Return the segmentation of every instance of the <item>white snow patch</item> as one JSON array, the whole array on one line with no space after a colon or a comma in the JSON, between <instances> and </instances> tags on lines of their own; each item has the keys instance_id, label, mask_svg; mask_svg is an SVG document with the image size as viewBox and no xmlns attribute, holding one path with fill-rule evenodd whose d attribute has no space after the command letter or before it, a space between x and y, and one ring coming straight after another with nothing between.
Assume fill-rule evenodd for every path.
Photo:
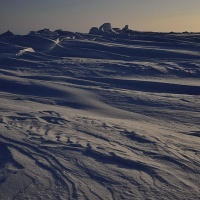
<instances>
[{"instance_id":1,"label":"white snow patch","mask_svg":"<svg viewBox=\"0 0 200 200\"><path fill-rule=\"evenodd\" d=\"M36 52L31 48L25 48L27 49L20 50L19 53L16 54L16 56L20 56L27 52Z\"/></svg>"}]
</instances>

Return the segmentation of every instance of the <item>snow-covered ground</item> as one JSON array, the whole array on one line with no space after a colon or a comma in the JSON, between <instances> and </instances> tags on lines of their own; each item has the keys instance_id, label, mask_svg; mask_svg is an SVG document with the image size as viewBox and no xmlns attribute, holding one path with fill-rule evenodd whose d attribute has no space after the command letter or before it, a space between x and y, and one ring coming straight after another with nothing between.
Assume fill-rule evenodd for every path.
<instances>
[{"instance_id":1,"label":"snow-covered ground","mask_svg":"<svg viewBox=\"0 0 200 200\"><path fill-rule=\"evenodd\" d=\"M130 36L123 34L110 34L96 35L67 32L62 35L39 34L31 35L18 35L0 38L0 199L6 200L15 199L21 200L26 199L86 199L93 200L143 199L147 200L160 199L172 199L191 200L200 198L200 34L182 34L140 33Z\"/></svg>"}]
</instances>

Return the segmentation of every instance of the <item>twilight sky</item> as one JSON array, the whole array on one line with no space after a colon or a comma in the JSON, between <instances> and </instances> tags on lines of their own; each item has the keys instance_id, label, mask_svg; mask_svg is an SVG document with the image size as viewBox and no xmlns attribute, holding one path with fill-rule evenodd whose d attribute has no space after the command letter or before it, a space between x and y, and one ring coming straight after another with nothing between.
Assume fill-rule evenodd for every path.
<instances>
[{"instance_id":1,"label":"twilight sky","mask_svg":"<svg viewBox=\"0 0 200 200\"><path fill-rule=\"evenodd\" d=\"M38 30L44 28L49 28L53 30L58 29L81 32L88 32L93 25L98 27L105 22L110 22L113 27L123 28L127 23L132 30L149 31L175 31L179 32L186 31L200 32L200 0L41 0L0 0L0 34L8 30L8 29L17 34L25 34L32 30Z\"/></svg>"}]
</instances>

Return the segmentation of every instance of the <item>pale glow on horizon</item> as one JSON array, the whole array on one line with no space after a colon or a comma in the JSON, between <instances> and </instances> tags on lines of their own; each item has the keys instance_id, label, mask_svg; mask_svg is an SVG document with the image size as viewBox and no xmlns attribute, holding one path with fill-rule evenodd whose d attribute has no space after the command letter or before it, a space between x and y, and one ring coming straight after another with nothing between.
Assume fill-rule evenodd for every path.
<instances>
[{"instance_id":1,"label":"pale glow on horizon","mask_svg":"<svg viewBox=\"0 0 200 200\"><path fill-rule=\"evenodd\" d=\"M11 1L13 0L8 0L4 2L0 2L0 33L7 31L8 29L15 33L25 34L32 30L38 30L44 28L49 28L53 30L58 29L81 32L88 32L90 28L94 26L98 27L105 22L110 22L115 27L123 28L127 23L132 30L147 31L170 32L170 31L179 32L187 31L190 32L200 32L200 1L198 0L151 0L126 0L122 1L118 0L104 0L100 1L94 0L87 0L83 1L79 0L72 1L68 0L59 0L55 1L51 0L44 0L42 1L36 0L32 2L21 0Z\"/></svg>"}]
</instances>

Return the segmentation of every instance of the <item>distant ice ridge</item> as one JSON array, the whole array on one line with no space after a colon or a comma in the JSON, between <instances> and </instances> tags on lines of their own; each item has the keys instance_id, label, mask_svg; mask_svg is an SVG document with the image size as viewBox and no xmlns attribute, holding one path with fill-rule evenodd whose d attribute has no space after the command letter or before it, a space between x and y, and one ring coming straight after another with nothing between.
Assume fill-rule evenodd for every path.
<instances>
[{"instance_id":1,"label":"distant ice ridge","mask_svg":"<svg viewBox=\"0 0 200 200\"><path fill-rule=\"evenodd\" d=\"M99 28L95 27L92 27L89 32L89 34L132 34L135 32L131 30L130 30L128 25L125 25L125 27L121 29L119 28L113 28L111 24L112 23L106 23L102 24Z\"/></svg>"},{"instance_id":2,"label":"distant ice ridge","mask_svg":"<svg viewBox=\"0 0 200 200\"><path fill-rule=\"evenodd\" d=\"M15 35L9 30L4 33L0 35L0 37L11 37Z\"/></svg>"},{"instance_id":3,"label":"distant ice ridge","mask_svg":"<svg viewBox=\"0 0 200 200\"><path fill-rule=\"evenodd\" d=\"M39 36L52 39L54 40L58 38L67 39L73 39L82 38L81 33L77 33L69 31L65 31L61 29L56 29L58 30L53 31L47 28L45 28L40 30L34 31L35 30L30 31L28 35L31 36ZM111 23L110 23L106 22L108 23L103 23L99 28L97 27L92 27L89 32L89 34L98 34L96 35L103 34L108 34L115 35L120 34L131 35L135 34L136 31L130 30L128 25L125 25L124 28L120 29L121 28L116 28L112 27ZM0 38L4 39L13 37L17 36L19 36L14 34L9 30L4 33L0 35Z\"/></svg>"},{"instance_id":4,"label":"distant ice ridge","mask_svg":"<svg viewBox=\"0 0 200 200\"><path fill-rule=\"evenodd\" d=\"M58 33L54 31L52 31L49 29L46 28L41 30L35 31L30 31L29 35L38 35L49 36L47 37L52 36L58 36Z\"/></svg>"}]
</instances>

